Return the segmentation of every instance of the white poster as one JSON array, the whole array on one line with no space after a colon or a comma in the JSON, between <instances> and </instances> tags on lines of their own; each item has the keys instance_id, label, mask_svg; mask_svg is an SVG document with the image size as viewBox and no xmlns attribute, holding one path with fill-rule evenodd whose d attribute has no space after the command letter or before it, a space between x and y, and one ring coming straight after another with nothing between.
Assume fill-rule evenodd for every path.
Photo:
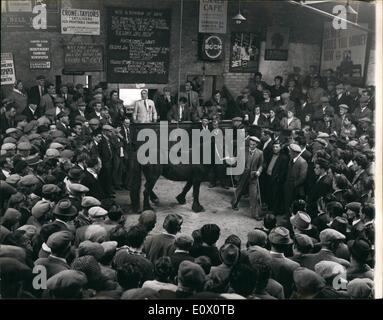
<instances>
[{"instance_id":1,"label":"white poster","mask_svg":"<svg viewBox=\"0 0 383 320\"><path fill-rule=\"evenodd\" d=\"M61 9L61 33L64 34L90 35L100 35L100 10L76 9Z\"/></svg>"},{"instance_id":2,"label":"white poster","mask_svg":"<svg viewBox=\"0 0 383 320\"><path fill-rule=\"evenodd\" d=\"M228 2L225 0L200 0L199 19L199 33L226 33L227 23L227 6Z\"/></svg>"},{"instance_id":3,"label":"white poster","mask_svg":"<svg viewBox=\"0 0 383 320\"><path fill-rule=\"evenodd\" d=\"M15 75L14 62L12 53L1 53L1 85L14 84L16 80Z\"/></svg>"},{"instance_id":4,"label":"white poster","mask_svg":"<svg viewBox=\"0 0 383 320\"><path fill-rule=\"evenodd\" d=\"M14 0L10 1L7 1L8 5L8 11L11 12L32 12L32 1L30 0ZM2 3L4 2L5 4L5 1L1 1Z\"/></svg>"},{"instance_id":5,"label":"white poster","mask_svg":"<svg viewBox=\"0 0 383 320\"><path fill-rule=\"evenodd\" d=\"M332 22L326 22L324 26L322 49L321 68L322 73L327 69L333 69L339 79L350 80L356 83L361 83L364 77L366 65L366 56L368 32L348 24L346 29L339 29L337 30L333 27ZM360 24L363 26L367 27L367 24Z\"/></svg>"}]
</instances>

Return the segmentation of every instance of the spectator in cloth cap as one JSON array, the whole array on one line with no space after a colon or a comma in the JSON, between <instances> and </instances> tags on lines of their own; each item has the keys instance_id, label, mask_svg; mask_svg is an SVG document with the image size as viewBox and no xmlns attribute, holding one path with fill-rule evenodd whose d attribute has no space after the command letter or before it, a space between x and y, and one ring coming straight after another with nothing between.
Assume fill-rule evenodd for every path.
<instances>
[{"instance_id":1,"label":"spectator in cloth cap","mask_svg":"<svg viewBox=\"0 0 383 320\"><path fill-rule=\"evenodd\" d=\"M216 244L220 236L221 231L218 225L214 224L204 224L201 229L193 232L192 234L194 241L193 248L191 252L193 257L203 256L207 256L211 260L211 265L216 266L222 263L221 261L218 249L217 250Z\"/></svg>"},{"instance_id":2,"label":"spectator in cloth cap","mask_svg":"<svg viewBox=\"0 0 383 320\"><path fill-rule=\"evenodd\" d=\"M81 184L77 183L68 183L67 185L67 189L69 193L69 198L74 206L76 207L79 212L81 209L81 205L82 199L85 195L85 194L89 192L89 189L85 186Z\"/></svg>"},{"instance_id":3,"label":"spectator in cloth cap","mask_svg":"<svg viewBox=\"0 0 383 320\"><path fill-rule=\"evenodd\" d=\"M218 266L212 266L209 274L207 277L205 285L205 290L209 291L218 292L226 292L229 284L229 280L230 274L233 268L239 260L240 256L240 251L238 247L232 244L224 244L220 249L220 255L222 263Z\"/></svg>"},{"instance_id":4,"label":"spectator in cloth cap","mask_svg":"<svg viewBox=\"0 0 383 320\"><path fill-rule=\"evenodd\" d=\"M52 277L48 279L47 286L51 298L58 299L79 299L83 298L83 291L87 283L87 279L86 275L82 272L74 270L66 270L58 273Z\"/></svg>"},{"instance_id":5,"label":"spectator in cloth cap","mask_svg":"<svg viewBox=\"0 0 383 320\"><path fill-rule=\"evenodd\" d=\"M171 256L175 249L174 244L177 232L180 232L183 221L182 217L177 214L168 214L165 218L163 225L165 232L155 235L149 236L146 240L144 244L143 250L146 254L147 258L154 263L160 257L165 255L167 256Z\"/></svg>"},{"instance_id":6,"label":"spectator in cloth cap","mask_svg":"<svg viewBox=\"0 0 383 320\"><path fill-rule=\"evenodd\" d=\"M292 260L300 264L301 264L302 257L307 254L311 253L314 247L313 241L311 237L305 234L296 233L294 237L294 243L293 250L294 254L291 258L291 261Z\"/></svg>"},{"instance_id":7,"label":"spectator in cloth cap","mask_svg":"<svg viewBox=\"0 0 383 320\"><path fill-rule=\"evenodd\" d=\"M21 157L25 158L29 156L30 154L31 148L32 150L32 145L28 142L22 142L17 145L17 153L20 154Z\"/></svg>"},{"instance_id":8,"label":"spectator in cloth cap","mask_svg":"<svg viewBox=\"0 0 383 320\"><path fill-rule=\"evenodd\" d=\"M349 245L351 257L351 264L347 271L347 280L352 280L356 278L365 278L374 279L374 273L368 263L371 259L372 253L372 246L370 242L362 237L355 240L350 241L348 245Z\"/></svg>"},{"instance_id":9,"label":"spectator in cloth cap","mask_svg":"<svg viewBox=\"0 0 383 320\"><path fill-rule=\"evenodd\" d=\"M272 260L271 263L272 274L272 278L277 281L283 286L285 295L287 297L291 296L292 289L292 285L293 273L295 269L299 267L299 264L286 257L284 253L288 251L293 242L290 237L289 230L283 227L277 227L270 231L269 240L271 244L271 250L270 252Z\"/></svg>"},{"instance_id":10,"label":"spectator in cloth cap","mask_svg":"<svg viewBox=\"0 0 383 320\"><path fill-rule=\"evenodd\" d=\"M347 286L347 292L350 298L353 299L374 299L374 281L370 279L366 278L362 279L360 277L349 282Z\"/></svg>"},{"instance_id":11,"label":"spectator in cloth cap","mask_svg":"<svg viewBox=\"0 0 383 320\"><path fill-rule=\"evenodd\" d=\"M302 257L302 261L301 266L305 267L309 269L313 270L316 264L321 261L331 261L336 262L347 268L351 265L349 262L343 259L341 259L335 256L335 253L338 247L340 242L345 240L345 236L339 232L333 229L328 228L320 232L319 236L320 240L322 246L320 251L317 253L308 254Z\"/></svg>"},{"instance_id":12,"label":"spectator in cloth cap","mask_svg":"<svg viewBox=\"0 0 383 320\"><path fill-rule=\"evenodd\" d=\"M294 271L293 277L296 290L291 297L293 299L313 299L317 298L320 294L322 290L326 285L325 280L312 270L306 268L300 267Z\"/></svg>"},{"instance_id":13,"label":"spectator in cloth cap","mask_svg":"<svg viewBox=\"0 0 383 320\"><path fill-rule=\"evenodd\" d=\"M12 208L8 208L5 212L5 213L1 218L1 225L6 228L10 231L13 231L17 229L20 225L20 221L22 217L22 214L17 210Z\"/></svg>"},{"instance_id":14,"label":"spectator in cloth cap","mask_svg":"<svg viewBox=\"0 0 383 320\"><path fill-rule=\"evenodd\" d=\"M185 234L180 234L176 236L175 244L174 242L175 249L174 253L170 256L173 267L174 276L176 276L177 271L179 266L181 262L186 260L194 262L194 258L190 253L191 250L193 246L194 241L192 237Z\"/></svg>"},{"instance_id":15,"label":"spectator in cloth cap","mask_svg":"<svg viewBox=\"0 0 383 320\"><path fill-rule=\"evenodd\" d=\"M50 235L46 243L50 249L51 253L48 258L40 258L35 261L35 265L41 265L45 267L47 272L47 277L49 278L62 271L71 269L66 259L70 252L71 248L71 244L74 238L71 232L67 231L59 231Z\"/></svg>"},{"instance_id":16,"label":"spectator in cloth cap","mask_svg":"<svg viewBox=\"0 0 383 320\"><path fill-rule=\"evenodd\" d=\"M50 202L45 200L40 200L33 206L31 212L32 216L28 218L27 224L35 226L38 230L39 231L40 231L43 225L49 222L50 223L52 206Z\"/></svg>"},{"instance_id":17,"label":"spectator in cloth cap","mask_svg":"<svg viewBox=\"0 0 383 320\"><path fill-rule=\"evenodd\" d=\"M90 208L98 206L102 205L101 204L101 202L97 199L93 197L89 196L84 196L81 201L81 205L82 209L79 213L74 222L76 227L77 228L81 228L80 227L92 224L92 220L89 216L88 212Z\"/></svg>"}]
</instances>

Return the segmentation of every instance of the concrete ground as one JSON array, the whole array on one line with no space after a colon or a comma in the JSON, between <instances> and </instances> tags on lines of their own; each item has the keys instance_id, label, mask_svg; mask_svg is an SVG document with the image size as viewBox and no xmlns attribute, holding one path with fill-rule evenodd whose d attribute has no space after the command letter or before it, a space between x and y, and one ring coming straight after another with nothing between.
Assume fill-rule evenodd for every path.
<instances>
[{"instance_id":1,"label":"concrete ground","mask_svg":"<svg viewBox=\"0 0 383 320\"><path fill-rule=\"evenodd\" d=\"M152 205L157 215L157 224L153 232L161 232L163 220L167 214L172 213L180 214L184 220L182 227L181 232L191 235L192 231L201 227L205 224L214 223L220 227L221 231L221 235L217 245L222 245L225 239L231 234L235 234L239 236L242 242L243 248L246 242L247 233L256 227L262 226L262 222L257 221L249 216L249 203L248 199L242 199L239 205L239 211L232 211L230 202L233 196L233 187L228 190L219 187L208 189L208 183L202 183L200 193L200 203L205 207L205 212L196 213L191 210L192 198L192 191L189 191L187 198L187 203L183 205L178 204L175 198L181 191L185 183L183 182L176 182L161 178L155 186L154 191L160 199L160 203L156 206ZM125 211L128 211L130 201L128 192L117 192L116 201L122 206ZM137 214L127 213L127 224L136 224L139 215Z\"/></svg>"}]
</instances>

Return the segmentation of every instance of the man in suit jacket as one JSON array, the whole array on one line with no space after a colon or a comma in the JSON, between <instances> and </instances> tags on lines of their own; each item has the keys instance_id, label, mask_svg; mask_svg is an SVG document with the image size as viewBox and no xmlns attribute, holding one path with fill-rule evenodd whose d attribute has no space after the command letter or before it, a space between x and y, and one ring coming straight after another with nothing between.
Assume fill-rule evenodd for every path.
<instances>
[{"instance_id":1,"label":"man in suit jacket","mask_svg":"<svg viewBox=\"0 0 383 320\"><path fill-rule=\"evenodd\" d=\"M97 198L95 199L101 200L105 198L105 194L104 193L98 177L101 167L101 160L97 157L92 157L86 160L87 167L81 180L81 184L87 187L89 190L86 195L91 196Z\"/></svg>"},{"instance_id":2,"label":"man in suit jacket","mask_svg":"<svg viewBox=\"0 0 383 320\"><path fill-rule=\"evenodd\" d=\"M308 103L307 98L307 96L301 95L299 99L299 102L296 106L296 116L301 122L302 123L306 122L305 120L306 116L310 115L311 116L313 114L314 110L312 105Z\"/></svg>"},{"instance_id":3,"label":"man in suit jacket","mask_svg":"<svg viewBox=\"0 0 383 320\"><path fill-rule=\"evenodd\" d=\"M260 195L259 182L259 178L262 172L263 166L263 152L256 147L260 144L260 140L257 137L253 136L249 138L249 148L246 154L245 170L244 171L240 178L238 186L235 191L235 196L232 202L232 207L234 210L238 210L238 204L242 195L244 194L248 184L249 188L249 198L251 215L257 219L260 219L261 211Z\"/></svg>"},{"instance_id":4,"label":"man in suit jacket","mask_svg":"<svg viewBox=\"0 0 383 320\"><path fill-rule=\"evenodd\" d=\"M113 195L112 182L113 159L112 146L110 140L110 138L114 129L111 125L104 125L102 129L102 137L100 142L98 145L98 149L102 164L101 170L100 171L99 180L104 191L105 197L107 198Z\"/></svg>"},{"instance_id":5,"label":"man in suit jacket","mask_svg":"<svg viewBox=\"0 0 383 320\"><path fill-rule=\"evenodd\" d=\"M341 233L333 229L328 228L320 232L319 236L322 246L321 250L317 253L308 254L301 256L301 266L315 271L315 266L318 262L323 261L331 261L336 262L347 268L351 265L347 260L341 259L335 256L334 252L337 248L337 243L345 240L345 236Z\"/></svg>"},{"instance_id":6,"label":"man in suit jacket","mask_svg":"<svg viewBox=\"0 0 383 320\"><path fill-rule=\"evenodd\" d=\"M22 114L26 116L27 117L27 121L29 122L33 120L36 120L45 114L42 108L35 102L32 101L28 103L28 107L23 110Z\"/></svg>"},{"instance_id":7,"label":"man in suit jacket","mask_svg":"<svg viewBox=\"0 0 383 320\"><path fill-rule=\"evenodd\" d=\"M300 198L304 198L304 184L306 179L308 166L306 161L301 156L301 147L296 144L292 144L289 146L290 152L290 159L284 185L284 189L285 205L284 212L288 214L291 203L295 200Z\"/></svg>"},{"instance_id":8,"label":"man in suit jacket","mask_svg":"<svg viewBox=\"0 0 383 320\"><path fill-rule=\"evenodd\" d=\"M327 96L322 96L320 99L322 104L321 105L321 106L316 107L313 114L311 118L313 125L314 130L319 131L318 127L319 128L324 126L324 118L326 113L334 115L334 110L332 106L330 106L329 101L329 97Z\"/></svg>"},{"instance_id":9,"label":"man in suit jacket","mask_svg":"<svg viewBox=\"0 0 383 320\"><path fill-rule=\"evenodd\" d=\"M179 98L183 97L187 100L186 104L189 108L190 111L191 109L191 113L194 114L194 119L191 120L197 122L201 119L203 115L203 111L200 105L199 99L199 95L196 91L192 90L192 83L188 80L185 84L185 91L179 93Z\"/></svg>"},{"instance_id":10,"label":"man in suit jacket","mask_svg":"<svg viewBox=\"0 0 383 320\"><path fill-rule=\"evenodd\" d=\"M221 96L221 92L218 90L216 90L213 94L213 96L210 101L211 101L213 107L214 113L218 115L219 119L223 120L228 118L226 118L226 117L228 106L227 100Z\"/></svg>"},{"instance_id":11,"label":"man in suit jacket","mask_svg":"<svg viewBox=\"0 0 383 320\"><path fill-rule=\"evenodd\" d=\"M293 273L300 265L296 262L290 259L285 257L284 253L288 251L293 242L289 234L289 230L283 227L277 227L272 229L269 235L269 240L271 244L271 249L270 253L272 258L271 263L272 274L271 277L282 285L284 289L285 298L289 298L293 290Z\"/></svg>"},{"instance_id":12,"label":"man in suit jacket","mask_svg":"<svg viewBox=\"0 0 383 320\"><path fill-rule=\"evenodd\" d=\"M187 105L187 100L184 96L179 99L179 103L178 105L176 104L172 106L167 115L167 120L170 122L188 121L192 121L192 115L191 110Z\"/></svg>"},{"instance_id":13,"label":"man in suit jacket","mask_svg":"<svg viewBox=\"0 0 383 320\"><path fill-rule=\"evenodd\" d=\"M53 84L48 84L47 89L47 93L42 96L40 100L40 107L44 110L45 114L47 111L57 108L55 106L54 98L55 94L55 85Z\"/></svg>"},{"instance_id":14,"label":"man in suit jacket","mask_svg":"<svg viewBox=\"0 0 383 320\"><path fill-rule=\"evenodd\" d=\"M287 113L287 117L282 118L280 125L282 129L296 130L300 130L301 128L301 122L298 118L294 117L294 111L292 110L288 110Z\"/></svg>"},{"instance_id":15,"label":"man in suit jacket","mask_svg":"<svg viewBox=\"0 0 383 320\"><path fill-rule=\"evenodd\" d=\"M135 104L133 114L133 121L139 123L145 123L156 122L157 120L157 113L155 105L153 100L149 99L148 98L148 92L146 89L141 91L141 95L142 99L137 101Z\"/></svg>"},{"instance_id":16,"label":"man in suit jacket","mask_svg":"<svg viewBox=\"0 0 383 320\"><path fill-rule=\"evenodd\" d=\"M45 86L45 78L43 75L39 75L36 79L37 84L34 86L30 88L28 95L29 99L30 99L37 102L38 106L40 104L40 100L43 95L45 95L46 91Z\"/></svg>"},{"instance_id":17,"label":"man in suit jacket","mask_svg":"<svg viewBox=\"0 0 383 320\"><path fill-rule=\"evenodd\" d=\"M339 105L344 104L349 106L351 104L351 100L350 96L346 94L346 90L344 84L342 83L340 83L336 85L336 95L333 101L331 101L334 108L335 113L339 113Z\"/></svg>"},{"instance_id":18,"label":"man in suit jacket","mask_svg":"<svg viewBox=\"0 0 383 320\"><path fill-rule=\"evenodd\" d=\"M73 102L73 95L68 92L68 85L66 84L61 84L60 89L60 91L59 96L64 99L65 106L68 108L70 108Z\"/></svg>"},{"instance_id":19,"label":"man in suit jacket","mask_svg":"<svg viewBox=\"0 0 383 320\"><path fill-rule=\"evenodd\" d=\"M363 118L368 118L372 120L373 118L373 113L368 107L369 100L370 100L368 96L362 96L359 100L359 105L354 111L352 114L355 121L358 121Z\"/></svg>"},{"instance_id":20,"label":"man in suit jacket","mask_svg":"<svg viewBox=\"0 0 383 320\"><path fill-rule=\"evenodd\" d=\"M161 122L162 121L166 121L168 118L168 113L172 107L172 106L177 104L176 101L175 97L171 95L171 93L170 88L166 87L163 90L163 94L158 96L155 100L155 105L157 110L157 114Z\"/></svg>"},{"instance_id":21,"label":"man in suit jacket","mask_svg":"<svg viewBox=\"0 0 383 320\"><path fill-rule=\"evenodd\" d=\"M329 169L329 164L326 160L322 159L318 159L315 163L314 171L317 179L312 187L308 191L308 213L312 216L317 216L318 210L317 201L322 197L332 192L332 179L327 173L328 167Z\"/></svg>"},{"instance_id":22,"label":"man in suit jacket","mask_svg":"<svg viewBox=\"0 0 383 320\"><path fill-rule=\"evenodd\" d=\"M15 117L16 115L16 108L13 103L10 102L3 106L5 108L5 112L0 114L0 132L2 135L5 134L7 129L16 127Z\"/></svg>"}]
</instances>

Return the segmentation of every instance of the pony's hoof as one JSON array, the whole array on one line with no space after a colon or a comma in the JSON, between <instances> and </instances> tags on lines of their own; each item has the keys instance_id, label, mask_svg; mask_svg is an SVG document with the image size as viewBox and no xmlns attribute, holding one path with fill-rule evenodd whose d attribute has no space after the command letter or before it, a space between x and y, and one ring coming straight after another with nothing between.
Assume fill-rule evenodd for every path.
<instances>
[{"instance_id":1,"label":"pony's hoof","mask_svg":"<svg viewBox=\"0 0 383 320\"><path fill-rule=\"evenodd\" d=\"M199 204L194 203L192 206L192 210L197 213L200 212L201 212L205 211L204 207Z\"/></svg>"},{"instance_id":2,"label":"pony's hoof","mask_svg":"<svg viewBox=\"0 0 383 320\"><path fill-rule=\"evenodd\" d=\"M154 211L154 209L148 204L143 206L143 211L150 210Z\"/></svg>"},{"instance_id":3,"label":"pony's hoof","mask_svg":"<svg viewBox=\"0 0 383 320\"><path fill-rule=\"evenodd\" d=\"M151 202L156 205L160 204L159 203L159 198L155 197L151 198L150 197Z\"/></svg>"},{"instance_id":4,"label":"pony's hoof","mask_svg":"<svg viewBox=\"0 0 383 320\"><path fill-rule=\"evenodd\" d=\"M178 203L183 205L184 203L185 205L186 201L185 197L181 196L183 195L178 195L177 197L176 195L176 199Z\"/></svg>"}]
</instances>

